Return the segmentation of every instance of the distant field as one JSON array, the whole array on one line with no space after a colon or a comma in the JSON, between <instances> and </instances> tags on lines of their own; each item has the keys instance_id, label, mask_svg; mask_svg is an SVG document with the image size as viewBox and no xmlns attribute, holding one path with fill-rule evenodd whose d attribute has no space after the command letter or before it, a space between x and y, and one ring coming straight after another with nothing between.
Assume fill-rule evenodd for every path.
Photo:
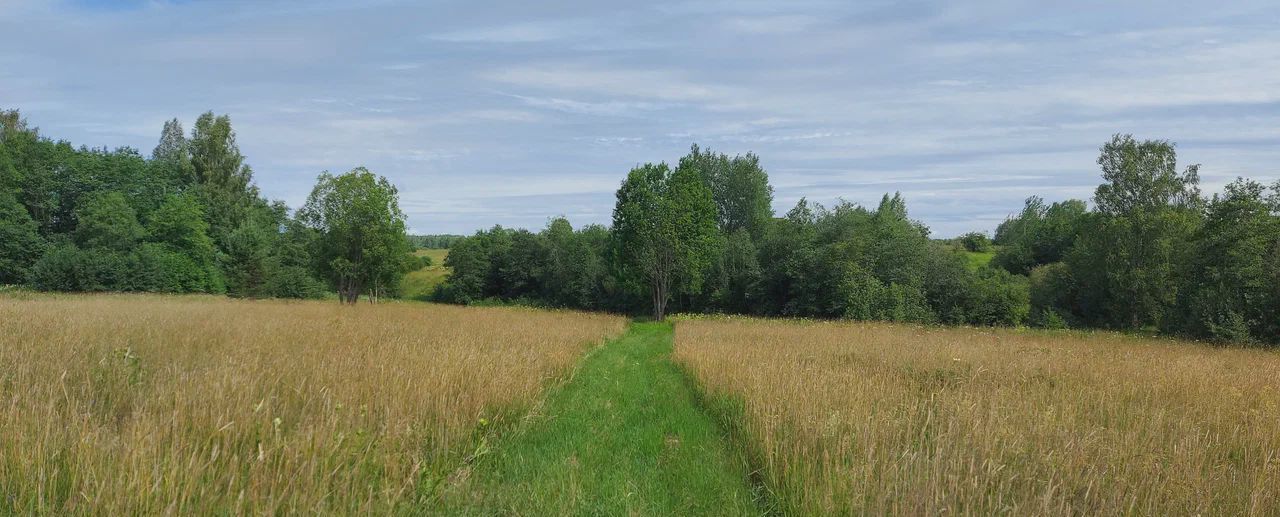
<instances>
[{"instance_id":1,"label":"distant field","mask_svg":"<svg viewBox=\"0 0 1280 517\"><path fill-rule=\"evenodd\" d=\"M332 302L237 301L226 298L104 295L78 296L13 293L0 298L0 514L193 515L228 514L384 514L409 510L432 496L464 458L484 447L486 433L525 414L549 380L563 376L591 344L623 332L624 318L583 313L405 304L340 306Z\"/></svg>"},{"instance_id":2,"label":"distant field","mask_svg":"<svg viewBox=\"0 0 1280 517\"><path fill-rule=\"evenodd\" d=\"M995 251L977 252L963 251L965 258L970 269L977 270L989 264L997 253Z\"/></svg>"},{"instance_id":3,"label":"distant field","mask_svg":"<svg viewBox=\"0 0 1280 517\"><path fill-rule=\"evenodd\" d=\"M802 515L849 514L1033 514L1250 515L1275 514L1280 507L1280 352L1234 349L1106 334L1055 334L1008 330L918 328L883 324L809 323L739 319L695 319L677 323L675 359L695 377L713 411L733 429L783 513Z\"/></svg>"},{"instance_id":4,"label":"distant field","mask_svg":"<svg viewBox=\"0 0 1280 517\"><path fill-rule=\"evenodd\" d=\"M415 252L415 256L426 256L431 257L433 264L419 270L406 274L402 281L403 297L407 299L426 300L432 295L436 286L444 282L450 272L449 268L444 266L444 261L448 254L448 249L420 249Z\"/></svg>"}]
</instances>

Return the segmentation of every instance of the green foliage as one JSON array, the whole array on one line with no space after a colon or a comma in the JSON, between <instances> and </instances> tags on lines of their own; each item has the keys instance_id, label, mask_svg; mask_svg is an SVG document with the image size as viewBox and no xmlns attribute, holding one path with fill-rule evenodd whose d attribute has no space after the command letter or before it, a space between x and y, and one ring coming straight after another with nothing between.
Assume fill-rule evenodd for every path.
<instances>
[{"instance_id":1,"label":"green foliage","mask_svg":"<svg viewBox=\"0 0 1280 517\"><path fill-rule=\"evenodd\" d=\"M176 119L166 122L155 150L146 159L134 149L92 149L44 138L15 111L0 111L0 283L23 282L51 291L142 290L173 292L225 292L234 296L318 297L334 286L348 302L365 292L388 297L399 293L402 274L428 267L428 259L411 256L411 246L452 249L444 263L452 272L436 289L434 299L464 303L510 303L634 312L649 309L660 319L672 310L987 325L1021 325L1155 329L1221 341L1280 344L1280 191L1241 179L1208 202L1200 196L1197 166L1178 170L1174 144L1117 135L1099 149L1103 184L1096 189L1092 211L1079 199L1050 203L1031 196L1019 213L1000 224L992 240L977 232L946 242L930 241L928 228L910 219L902 195L886 195L874 209L841 201L828 208L803 199L783 217L773 217L772 189L756 155L730 156L693 146L673 170L663 164L634 167L618 190L612 228L589 226L575 230L565 218L554 218L539 232L496 227L465 238L452 235L406 236L394 186L362 168L336 177L325 172L296 219L284 204L260 197L227 115L201 114L187 136Z\"/></svg>"},{"instance_id":2,"label":"green foliage","mask_svg":"<svg viewBox=\"0 0 1280 517\"><path fill-rule=\"evenodd\" d=\"M1099 160L1106 183L1098 187L1094 198L1099 209L1066 259L1080 291L1081 317L1086 324L1125 328L1169 325L1165 319L1176 301L1181 283L1177 271L1188 250L1184 244L1193 237L1201 223L1203 200L1199 197L1197 166L1190 166L1180 175L1176 170L1176 153L1172 144L1162 141L1136 141L1131 137L1118 135L1103 147Z\"/></svg>"},{"instance_id":3,"label":"green foliage","mask_svg":"<svg viewBox=\"0 0 1280 517\"><path fill-rule=\"evenodd\" d=\"M245 164L228 116L216 116L211 112L206 112L196 120L189 143L191 170L197 183L202 202L207 207L206 214L210 227L210 232L218 242L223 242L247 219L249 207L258 200L256 188L252 186L252 169Z\"/></svg>"},{"instance_id":4,"label":"green foliage","mask_svg":"<svg viewBox=\"0 0 1280 517\"><path fill-rule=\"evenodd\" d=\"M309 242L300 242L282 231L291 225L286 206L261 199L237 147L229 118L208 113L199 118L188 140L177 119L166 122L159 142L148 160L129 147L115 150L80 148L40 137L16 112L0 112L0 184L5 194L0 202L5 244L0 244L0 281L20 280L28 269L33 286L64 290L149 290L171 292L222 292L226 289L239 296L317 296L321 293L314 275ZM33 224L39 240L30 241ZM57 243L46 250L44 242Z\"/></svg>"},{"instance_id":5,"label":"green foliage","mask_svg":"<svg viewBox=\"0 0 1280 517\"><path fill-rule=\"evenodd\" d=\"M990 239L985 233L979 232L970 232L958 238L960 244L966 251L980 253L991 251L993 245Z\"/></svg>"},{"instance_id":6,"label":"green foliage","mask_svg":"<svg viewBox=\"0 0 1280 517\"><path fill-rule=\"evenodd\" d=\"M459 303L475 304L484 301L521 301L529 305L591 309L622 309L624 304L611 283L612 277L608 271L609 231L595 224L574 232L567 219L555 218L538 234L495 227L487 231L481 231L454 244L444 263L453 272L436 293L437 299Z\"/></svg>"},{"instance_id":7,"label":"green foliage","mask_svg":"<svg viewBox=\"0 0 1280 517\"><path fill-rule=\"evenodd\" d=\"M928 305L923 292L918 289L896 283L885 283L869 272L853 264L840 285L839 290L846 299L843 317L856 320L871 320L926 323L934 320L935 316Z\"/></svg>"},{"instance_id":8,"label":"green foliage","mask_svg":"<svg viewBox=\"0 0 1280 517\"><path fill-rule=\"evenodd\" d=\"M1179 317L1170 322L1171 328L1202 337L1229 342L1280 341L1280 334L1276 334L1276 312L1274 254L1280 246L1280 220L1274 206L1265 198L1265 187L1255 182L1239 179L1227 186L1224 194L1213 198L1208 207L1204 223L1196 233L1193 249L1186 267L1186 286L1178 292Z\"/></svg>"},{"instance_id":9,"label":"green foliage","mask_svg":"<svg viewBox=\"0 0 1280 517\"><path fill-rule=\"evenodd\" d=\"M1028 274L1035 266L1061 261L1079 236L1087 217L1085 202L1077 200L1069 200L1046 205L1040 197L1032 196L1026 200L1023 210L1017 217L1007 219L997 228L995 242L1001 246L991 263L1015 274Z\"/></svg>"},{"instance_id":10,"label":"green foliage","mask_svg":"<svg viewBox=\"0 0 1280 517\"><path fill-rule=\"evenodd\" d=\"M474 236L466 238L454 243L444 263L453 272L437 293L437 299L467 304L486 298L491 289L489 280L492 266L492 252L487 242L488 236L486 232L477 232ZM494 230L501 231L500 227Z\"/></svg>"},{"instance_id":11,"label":"green foliage","mask_svg":"<svg viewBox=\"0 0 1280 517\"><path fill-rule=\"evenodd\" d=\"M709 276L710 280L710 298L709 305L725 312L748 314L758 311L754 303L762 296L763 278L764 271L759 262L758 252L747 228L740 228L728 235L720 254L712 265Z\"/></svg>"},{"instance_id":12,"label":"green foliage","mask_svg":"<svg viewBox=\"0 0 1280 517\"><path fill-rule=\"evenodd\" d=\"M1014 326L1026 323L1029 315L1029 286L1026 278L993 267L969 268L963 252L950 251L939 246L939 252L932 254L926 267L925 295L933 312L940 322L951 324L996 325Z\"/></svg>"},{"instance_id":13,"label":"green foliage","mask_svg":"<svg viewBox=\"0 0 1280 517\"><path fill-rule=\"evenodd\" d=\"M1014 275L1003 270L992 268L984 268L979 271L973 285L975 299L972 308L968 311L966 322L979 325L999 325L1016 326L1026 322L1030 313L1029 298L1029 282L1025 277Z\"/></svg>"},{"instance_id":14,"label":"green foliage","mask_svg":"<svg viewBox=\"0 0 1280 517\"><path fill-rule=\"evenodd\" d=\"M135 212L120 192L103 192L90 197L75 213L77 221L74 237L77 244L84 248L100 248L118 251L129 251L143 238L144 230L138 222Z\"/></svg>"},{"instance_id":15,"label":"green foliage","mask_svg":"<svg viewBox=\"0 0 1280 517\"><path fill-rule=\"evenodd\" d=\"M366 289L371 289L373 296L394 288L400 277L409 269L412 249L405 235L405 217L398 204L398 190L388 181L363 168L358 168L341 175L321 174L314 189L299 214L300 220L317 233L317 258L324 272L337 287L341 298L353 304Z\"/></svg>"},{"instance_id":16,"label":"green foliage","mask_svg":"<svg viewBox=\"0 0 1280 517\"><path fill-rule=\"evenodd\" d=\"M605 256L607 252L607 230L598 226L589 227L583 231L574 231L568 220L564 218L556 218L551 221L541 235L545 242L545 265L539 268L541 275L536 281L544 287L541 296L555 306L589 308L599 308L604 294L602 284L606 271Z\"/></svg>"},{"instance_id":17,"label":"green foliage","mask_svg":"<svg viewBox=\"0 0 1280 517\"><path fill-rule=\"evenodd\" d=\"M184 133L181 123L176 118L165 122L159 142L153 151L151 161L156 174L169 180L171 184L180 189L192 185L197 181L195 166L192 160L191 147Z\"/></svg>"},{"instance_id":18,"label":"green foliage","mask_svg":"<svg viewBox=\"0 0 1280 517\"><path fill-rule=\"evenodd\" d=\"M773 190L768 181L768 175L759 164L759 157L754 154L730 157L722 153L716 154L709 149L703 150L693 144L688 155L680 159L677 167L697 172L711 192L716 207L717 223L724 234L729 235L739 230L745 230L755 239L760 238L773 215L772 206Z\"/></svg>"},{"instance_id":19,"label":"green foliage","mask_svg":"<svg viewBox=\"0 0 1280 517\"><path fill-rule=\"evenodd\" d=\"M617 193L613 229L619 262L632 283L646 286L651 297L654 319L661 320L665 317L667 305L673 295L693 294L700 290L704 274L718 253L720 236L717 230L716 204L698 169L694 167L679 167L673 172L664 164L647 164L632 169Z\"/></svg>"},{"instance_id":20,"label":"green foliage","mask_svg":"<svg viewBox=\"0 0 1280 517\"><path fill-rule=\"evenodd\" d=\"M189 254L196 259L212 263L215 251L213 243L208 234L208 225L204 219L203 208L195 197L190 195L177 195L168 197L160 207L150 214L147 226L149 241L166 244L176 250Z\"/></svg>"},{"instance_id":21,"label":"green foliage","mask_svg":"<svg viewBox=\"0 0 1280 517\"><path fill-rule=\"evenodd\" d=\"M98 279L96 267L91 263L93 255L89 253L83 253L71 243L65 242L50 247L32 267L30 277L33 286L41 290L62 291L94 291L103 288Z\"/></svg>"},{"instance_id":22,"label":"green foliage","mask_svg":"<svg viewBox=\"0 0 1280 517\"><path fill-rule=\"evenodd\" d=\"M31 267L44 251L45 243L38 231L38 226L25 209L10 192L0 189L0 284L12 284L24 282Z\"/></svg>"},{"instance_id":23,"label":"green foliage","mask_svg":"<svg viewBox=\"0 0 1280 517\"><path fill-rule=\"evenodd\" d=\"M322 298L327 291L326 285L316 277L313 266L314 260L311 250L316 246L317 233L295 220L287 220L283 223L284 231L276 237L272 246L273 253L267 257L265 263L266 279L262 287L261 295L282 298Z\"/></svg>"},{"instance_id":24,"label":"green foliage","mask_svg":"<svg viewBox=\"0 0 1280 517\"><path fill-rule=\"evenodd\" d=\"M408 235L407 237L413 246L420 249L449 249L456 243L466 237L461 235L441 234L436 235Z\"/></svg>"},{"instance_id":25,"label":"green foliage","mask_svg":"<svg viewBox=\"0 0 1280 517\"><path fill-rule=\"evenodd\" d=\"M140 260L152 281L146 289L167 292L203 292L220 293L226 289L222 271L217 268L215 247L212 240L207 234L208 225L205 221L202 207L192 194L169 196L165 202L150 215L147 227L150 245L144 245L140 250Z\"/></svg>"},{"instance_id":26,"label":"green foliage","mask_svg":"<svg viewBox=\"0 0 1280 517\"><path fill-rule=\"evenodd\" d=\"M1071 325L1074 316L1082 313L1077 300L1077 290L1071 269L1064 262L1056 262L1051 264L1041 265L1032 270L1029 276L1030 290L1030 322L1034 325L1052 328L1062 328Z\"/></svg>"},{"instance_id":27,"label":"green foliage","mask_svg":"<svg viewBox=\"0 0 1280 517\"><path fill-rule=\"evenodd\" d=\"M139 289L137 273L140 269L137 254L125 253L109 248L81 249L68 242L63 242L49 248L31 269L30 278L34 287L44 290L83 292L108 290L121 291L130 291Z\"/></svg>"},{"instance_id":28,"label":"green foliage","mask_svg":"<svg viewBox=\"0 0 1280 517\"><path fill-rule=\"evenodd\" d=\"M189 255L182 253L167 245L154 243L144 243L137 250L138 268L134 275L135 288L139 290L176 293L203 292L218 292L221 287L219 277L214 277L215 272L210 270L209 266L200 264Z\"/></svg>"}]
</instances>

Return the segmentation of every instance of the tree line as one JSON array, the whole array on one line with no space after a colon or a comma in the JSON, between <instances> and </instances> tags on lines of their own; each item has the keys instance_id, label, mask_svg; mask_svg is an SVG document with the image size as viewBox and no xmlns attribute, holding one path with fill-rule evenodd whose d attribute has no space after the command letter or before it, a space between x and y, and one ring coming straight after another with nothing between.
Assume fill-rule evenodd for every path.
<instances>
[{"instance_id":1,"label":"tree line","mask_svg":"<svg viewBox=\"0 0 1280 517\"><path fill-rule=\"evenodd\" d=\"M773 213L773 188L756 154L731 156L695 146L673 165L645 163L630 170L618 188L611 226L574 227L560 216L538 232L497 226L466 237L451 235L407 236L396 189L386 180L360 167L344 174L322 173L306 203L296 211L261 196L226 115L201 114L188 134L177 119L165 123L158 144L149 157L131 148L93 149L43 137L14 111L0 111L0 283L66 291L141 291L225 293L232 296L314 298L336 291L340 300L397 295L402 275L424 263L410 254L414 246L451 249L446 262L453 274L434 293L435 300L458 303L510 303L649 314L660 320L673 311L953 324L1138 329L1230 342L1280 343L1280 183L1268 186L1241 177L1213 196L1201 194L1197 165L1178 169L1175 145L1118 134L1100 148L1101 183L1091 199L1048 203L1034 195L990 237L977 231L948 241L931 239L928 227L910 218L901 194L885 195L875 208L840 201L828 207L802 199L783 215ZM973 252L994 253L989 264L974 264Z\"/></svg>"},{"instance_id":2,"label":"tree line","mask_svg":"<svg viewBox=\"0 0 1280 517\"><path fill-rule=\"evenodd\" d=\"M431 235L408 235L408 239L414 247L422 249L447 249L452 248L453 244L465 238L463 235L443 234L433 234Z\"/></svg>"},{"instance_id":3,"label":"tree line","mask_svg":"<svg viewBox=\"0 0 1280 517\"><path fill-rule=\"evenodd\" d=\"M659 320L672 311L978 325L1017 325L1148 330L1234 343L1280 343L1280 182L1270 187L1242 178L1207 199L1199 190L1198 165L1178 170L1175 144L1117 135L1100 149L1101 182L1090 205L1081 199L1047 203L1037 196L999 226L992 240L978 231L950 241L932 240L928 227L910 218L901 194L886 195L874 209L843 201L827 207L802 199L781 217L772 211L773 190L756 154L732 157L695 146L674 165L645 163L632 169L617 190L612 227L592 225L575 230L564 217L555 218L540 232L493 227L454 243L446 262L454 274L436 291L437 300L461 303L518 303L651 314ZM996 251L991 263L974 268L965 252Z\"/></svg>"},{"instance_id":4,"label":"tree line","mask_svg":"<svg viewBox=\"0 0 1280 517\"><path fill-rule=\"evenodd\" d=\"M336 289L343 301L354 302L360 294L393 295L400 275L415 264L394 185L362 168L338 175L322 173L305 205L294 213L282 202L265 199L253 182L253 172L240 152L228 115L200 114L188 135L177 118L164 124L158 144L148 158L132 148L94 149L43 137L15 111L0 111L0 283L28 285L36 289L62 291L138 291L225 294L242 297L316 298Z\"/></svg>"}]
</instances>

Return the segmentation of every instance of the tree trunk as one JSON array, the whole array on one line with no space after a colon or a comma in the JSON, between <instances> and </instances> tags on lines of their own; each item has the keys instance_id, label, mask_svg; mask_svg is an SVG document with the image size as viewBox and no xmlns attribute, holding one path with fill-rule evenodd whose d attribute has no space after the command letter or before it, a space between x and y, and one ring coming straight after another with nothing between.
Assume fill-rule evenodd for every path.
<instances>
[{"instance_id":1,"label":"tree trunk","mask_svg":"<svg viewBox=\"0 0 1280 517\"><path fill-rule=\"evenodd\" d=\"M668 291L669 278L665 275L659 274L654 276L652 281L653 311L655 321L664 321L666 313L669 292Z\"/></svg>"},{"instance_id":2,"label":"tree trunk","mask_svg":"<svg viewBox=\"0 0 1280 517\"><path fill-rule=\"evenodd\" d=\"M351 278L340 278L338 287L340 303L349 304L353 304L357 303L361 289L360 283L357 279Z\"/></svg>"}]
</instances>

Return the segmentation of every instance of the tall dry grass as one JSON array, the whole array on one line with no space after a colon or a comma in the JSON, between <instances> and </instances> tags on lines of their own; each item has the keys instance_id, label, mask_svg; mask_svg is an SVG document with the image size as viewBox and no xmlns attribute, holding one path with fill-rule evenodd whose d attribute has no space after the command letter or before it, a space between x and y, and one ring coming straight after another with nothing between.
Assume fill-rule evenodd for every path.
<instances>
[{"instance_id":1,"label":"tall dry grass","mask_svg":"<svg viewBox=\"0 0 1280 517\"><path fill-rule=\"evenodd\" d=\"M324 302L237 301L212 297L102 296L0 298L0 513L72 514L385 513L411 509L475 447L485 422L510 418L527 410L549 379L564 374L589 344L622 332L625 321L617 317L576 313L403 304L346 307Z\"/></svg>"},{"instance_id":2,"label":"tall dry grass","mask_svg":"<svg viewBox=\"0 0 1280 517\"><path fill-rule=\"evenodd\" d=\"M1280 514L1280 354L1270 351L1216 348L1194 344L1103 334L1055 334L1005 330L919 328L881 324L808 323L729 319L680 321L676 327L676 357L700 382L712 406L732 420L782 509L793 514L1038 514L1253 515Z\"/></svg>"}]
</instances>

